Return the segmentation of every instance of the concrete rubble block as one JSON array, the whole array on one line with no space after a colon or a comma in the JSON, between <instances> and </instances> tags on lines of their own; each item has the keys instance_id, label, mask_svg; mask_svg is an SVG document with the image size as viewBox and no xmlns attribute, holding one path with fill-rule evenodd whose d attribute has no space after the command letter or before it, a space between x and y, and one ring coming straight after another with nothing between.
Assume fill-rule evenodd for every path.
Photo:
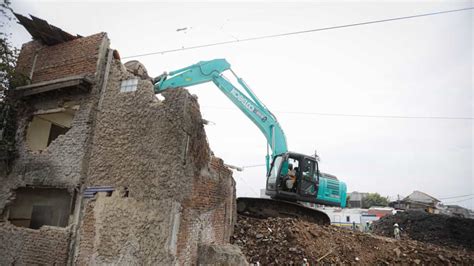
<instances>
[{"instance_id":1,"label":"concrete rubble block","mask_svg":"<svg viewBox=\"0 0 474 266\"><path fill-rule=\"evenodd\" d=\"M136 76L140 77L141 79L150 80L151 80L151 78L148 74L146 67L140 62L136 60L132 60L125 63L124 65L127 70L128 71Z\"/></svg>"},{"instance_id":2,"label":"concrete rubble block","mask_svg":"<svg viewBox=\"0 0 474 266\"><path fill-rule=\"evenodd\" d=\"M240 266L249 265L239 247L229 244L222 244L218 245L214 244L200 244L198 251L198 265L205 266L210 265L231 266L238 265Z\"/></svg>"},{"instance_id":3,"label":"concrete rubble block","mask_svg":"<svg viewBox=\"0 0 474 266\"><path fill-rule=\"evenodd\" d=\"M105 193L99 192L94 200L88 202L83 219L82 231L80 232L79 255L76 261L77 264L104 264L135 265L146 264L169 265L174 263L174 255L176 248L177 229L173 225L179 221L180 205L170 200L155 200L141 201L128 197L124 197L119 193L113 193L110 197Z\"/></svg>"}]
</instances>

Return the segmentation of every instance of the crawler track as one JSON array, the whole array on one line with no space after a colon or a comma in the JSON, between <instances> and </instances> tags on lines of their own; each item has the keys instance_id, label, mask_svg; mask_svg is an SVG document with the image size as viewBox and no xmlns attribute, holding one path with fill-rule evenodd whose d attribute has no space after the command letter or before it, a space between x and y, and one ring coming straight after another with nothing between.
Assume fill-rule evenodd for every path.
<instances>
[{"instance_id":1,"label":"crawler track","mask_svg":"<svg viewBox=\"0 0 474 266\"><path fill-rule=\"evenodd\" d=\"M282 217L288 217L295 218L322 225L330 225L330 218L324 212L314 209L306 207L297 203L272 199L258 198L245 198L237 198L237 210L239 214L257 218Z\"/></svg>"}]
</instances>

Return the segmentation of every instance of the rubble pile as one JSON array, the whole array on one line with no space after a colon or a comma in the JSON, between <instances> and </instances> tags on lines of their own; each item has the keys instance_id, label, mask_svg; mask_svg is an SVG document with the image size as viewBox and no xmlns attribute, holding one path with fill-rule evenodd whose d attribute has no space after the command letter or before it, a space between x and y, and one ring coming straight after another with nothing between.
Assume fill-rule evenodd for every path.
<instances>
[{"instance_id":1,"label":"rubble pile","mask_svg":"<svg viewBox=\"0 0 474 266\"><path fill-rule=\"evenodd\" d=\"M239 215L231 242L241 248L249 263L259 263L265 265L301 265L306 261L311 265L318 263L324 263L351 264L355 263L368 264L422 264L445 264L449 263L458 264L474 264L474 252L460 249L453 249L407 239L397 241L391 238L354 231L334 226L322 226L310 223L293 218L278 218L258 219Z\"/></svg>"},{"instance_id":2,"label":"rubble pile","mask_svg":"<svg viewBox=\"0 0 474 266\"><path fill-rule=\"evenodd\" d=\"M455 248L465 248L474 252L474 220L465 218L454 217L438 214L432 214L422 211L408 211L406 212L400 212L395 215L386 216L373 224L373 229L374 233L384 236L389 236L393 235L393 225L397 222L402 230L402 235L416 240L444 246L449 246Z\"/></svg>"}]
</instances>

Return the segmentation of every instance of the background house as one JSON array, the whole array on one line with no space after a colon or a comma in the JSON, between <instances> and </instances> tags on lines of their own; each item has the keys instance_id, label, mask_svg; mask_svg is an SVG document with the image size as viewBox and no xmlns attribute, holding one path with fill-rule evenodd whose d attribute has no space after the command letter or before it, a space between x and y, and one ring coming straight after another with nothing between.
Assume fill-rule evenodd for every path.
<instances>
[{"instance_id":1,"label":"background house","mask_svg":"<svg viewBox=\"0 0 474 266\"><path fill-rule=\"evenodd\" d=\"M355 191L348 194L348 206L352 208L361 208L362 206L362 200L370 193L364 192L359 192Z\"/></svg>"},{"instance_id":2,"label":"background house","mask_svg":"<svg viewBox=\"0 0 474 266\"><path fill-rule=\"evenodd\" d=\"M389 206L396 209L405 210L424 210L431 213L438 213L437 207L440 202L441 201L423 192L419 191L414 191L409 195L401 200L395 201L390 203Z\"/></svg>"}]
</instances>

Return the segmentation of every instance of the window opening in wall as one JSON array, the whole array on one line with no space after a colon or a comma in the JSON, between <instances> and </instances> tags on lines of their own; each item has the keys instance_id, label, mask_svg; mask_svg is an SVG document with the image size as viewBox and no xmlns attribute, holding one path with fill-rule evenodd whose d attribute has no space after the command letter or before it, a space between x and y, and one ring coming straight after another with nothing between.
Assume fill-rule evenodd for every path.
<instances>
[{"instance_id":1,"label":"window opening in wall","mask_svg":"<svg viewBox=\"0 0 474 266\"><path fill-rule=\"evenodd\" d=\"M25 227L34 229L38 229L44 225L64 227L68 225L69 216L72 211L72 197L66 189L46 188L33 188L28 187L16 189L15 193L16 197L12 205L8 207L8 220L13 224L20 227Z\"/></svg>"},{"instance_id":2,"label":"window opening in wall","mask_svg":"<svg viewBox=\"0 0 474 266\"><path fill-rule=\"evenodd\" d=\"M31 218L29 227L33 229L39 229L41 226L46 225L53 225L54 221L52 220L53 214L52 206L34 205L33 204L32 209Z\"/></svg>"},{"instance_id":3,"label":"window opening in wall","mask_svg":"<svg viewBox=\"0 0 474 266\"><path fill-rule=\"evenodd\" d=\"M350 222L350 216L346 216L346 222Z\"/></svg>"},{"instance_id":4,"label":"window opening in wall","mask_svg":"<svg viewBox=\"0 0 474 266\"><path fill-rule=\"evenodd\" d=\"M121 83L121 87L120 91L123 92L129 92L136 91L138 83L138 79L129 79L127 80L123 80Z\"/></svg>"},{"instance_id":5,"label":"window opening in wall","mask_svg":"<svg viewBox=\"0 0 474 266\"><path fill-rule=\"evenodd\" d=\"M75 107L53 109L49 110L39 111L35 113L27 129L26 140L28 147L33 151L45 150L51 143L61 135L65 135L70 128L76 111L80 106L73 106Z\"/></svg>"}]
</instances>

